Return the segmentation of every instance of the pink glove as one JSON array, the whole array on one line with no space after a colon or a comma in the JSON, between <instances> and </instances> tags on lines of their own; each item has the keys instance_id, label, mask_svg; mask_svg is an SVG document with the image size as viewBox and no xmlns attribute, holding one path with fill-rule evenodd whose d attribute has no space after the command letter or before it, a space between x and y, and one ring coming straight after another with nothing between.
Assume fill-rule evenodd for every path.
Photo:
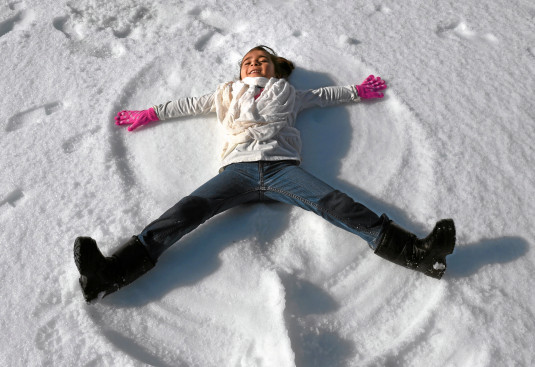
<instances>
[{"instance_id":1,"label":"pink glove","mask_svg":"<svg viewBox=\"0 0 535 367\"><path fill-rule=\"evenodd\" d=\"M151 122L155 121L159 121L159 119L155 112L153 108L148 108L150 109L139 111L134 111L124 110L119 112L115 118L116 125L132 124L128 127L128 131L132 131L140 126L145 125Z\"/></svg>"},{"instance_id":2,"label":"pink glove","mask_svg":"<svg viewBox=\"0 0 535 367\"><path fill-rule=\"evenodd\" d=\"M369 75L364 81L361 85L357 85L355 86L357 90L358 94L361 99L366 99L383 98L385 94L377 92L387 88L386 82L379 77L375 78L373 75Z\"/></svg>"}]
</instances>

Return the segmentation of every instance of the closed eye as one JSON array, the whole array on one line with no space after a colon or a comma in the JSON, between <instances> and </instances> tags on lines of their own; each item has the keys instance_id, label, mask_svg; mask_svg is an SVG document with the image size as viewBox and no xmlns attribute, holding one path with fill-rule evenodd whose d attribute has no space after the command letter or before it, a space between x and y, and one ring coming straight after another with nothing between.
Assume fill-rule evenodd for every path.
<instances>
[{"instance_id":1,"label":"closed eye","mask_svg":"<svg viewBox=\"0 0 535 367\"><path fill-rule=\"evenodd\" d=\"M265 62L269 62L270 61L266 58L261 58L256 61L256 62L265 63ZM251 64L252 62L248 60L249 61L244 62L242 65L246 66Z\"/></svg>"}]
</instances>

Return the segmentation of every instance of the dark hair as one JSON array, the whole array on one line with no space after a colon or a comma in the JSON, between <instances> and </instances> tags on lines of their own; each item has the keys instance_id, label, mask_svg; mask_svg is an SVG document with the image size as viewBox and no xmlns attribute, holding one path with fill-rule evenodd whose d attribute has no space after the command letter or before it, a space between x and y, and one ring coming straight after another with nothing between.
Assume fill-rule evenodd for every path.
<instances>
[{"instance_id":1,"label":"dark hair","mask_svg":"<svg viewBox=\"0 0 535 367\"><path fill-rule=\"evenodd\" d=\"M258 50L265 52L273 63L275 68L275 76L278 78L283 78L285 79L289 77L292 72L295 68L293 62L277 55L273 49L264 45L260 45L255 47L248 51L245 55L253 51ZM241 67L243 62L243 58L239 63L240 69L240 77L241 75Z\"/></svg>"}]
</instances>

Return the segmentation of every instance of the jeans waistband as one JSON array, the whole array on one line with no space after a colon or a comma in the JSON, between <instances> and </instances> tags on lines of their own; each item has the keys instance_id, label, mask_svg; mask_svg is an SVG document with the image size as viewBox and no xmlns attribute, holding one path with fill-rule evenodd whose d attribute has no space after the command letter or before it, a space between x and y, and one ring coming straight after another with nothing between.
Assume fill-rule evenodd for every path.
<instances>
[{"instance_id":1,"label":"jeans waistband","mask_svg":"<svg viewBox=\"0 0 535 367\"><path fill-rule=\"evenodd\" d=\"M232 165L249 164L256 164L260 163L265 164L284 164L300 166L300 161L296 160L260 160L260 161L232 163L219 169L219 173L223 172L226 168Z\"/></svg>"}]
</instances>

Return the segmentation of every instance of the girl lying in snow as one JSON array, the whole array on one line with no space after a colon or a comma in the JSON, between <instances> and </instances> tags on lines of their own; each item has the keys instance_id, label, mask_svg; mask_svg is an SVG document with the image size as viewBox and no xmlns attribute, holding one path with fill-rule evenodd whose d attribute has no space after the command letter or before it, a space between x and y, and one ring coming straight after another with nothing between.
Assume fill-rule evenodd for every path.
<instances>
[{"instance_id":1,"label":"girl lying in snow","mask_svg":"<svg viewBox=\"0 0 535 367\"><path fill-rule=\"evenodd\" d=\"M446 268L445 257L453 252L455 244L455 228L452 219L440 220L426 239L419 239L390 220L386 214L379 216L363 205L318 179L300 167L300 133L294 126L297 114L304 109L315 106L326 106L384 97L381 91L387 88L385 81L371 75L359 86L329 87L303 91L295 90L287 80L294 68L293 62L278 56L270 47L258 46L246 53L241 62L240 80L221 84L215 92L198 98L185 98L163 104L141 111L120 111L115 119L117 125L129 125L129 132L150 122L185 116L214 112L225 133L226 142L221 153L221 168L219 174L184 198L122 246L109 257L103 257L95 241L87 236L75 239L74 254L76 265L81 275L79 280L86 302L109 294L130 283L153 267L162 253L182 237L213 216L242 203L277 201L295 205L318 214L333 224L365 239L376 254L395 263L420 272L440 280Z\"/></svg>"}]
</instances>

